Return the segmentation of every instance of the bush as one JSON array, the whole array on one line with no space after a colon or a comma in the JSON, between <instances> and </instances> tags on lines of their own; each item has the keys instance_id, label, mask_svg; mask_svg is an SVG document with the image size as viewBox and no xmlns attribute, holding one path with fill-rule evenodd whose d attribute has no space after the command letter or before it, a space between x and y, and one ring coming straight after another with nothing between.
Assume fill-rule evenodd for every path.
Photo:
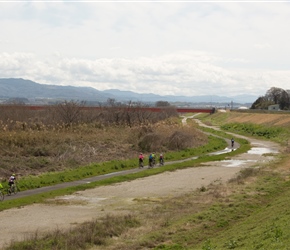
<instances>
[{"instance_id":1,"label":"bush","mask_svg":"<svg viewBox=\"0 0 290 250\"><path fill-rule=\"evenodd\" d=\"M186 131L175 131L170 137L168 143L168 145L169 149L174 150L180 150L185 149L191 147L193 138L193 135L190 134L185 132Z\"/></svg>"}]
</instances>

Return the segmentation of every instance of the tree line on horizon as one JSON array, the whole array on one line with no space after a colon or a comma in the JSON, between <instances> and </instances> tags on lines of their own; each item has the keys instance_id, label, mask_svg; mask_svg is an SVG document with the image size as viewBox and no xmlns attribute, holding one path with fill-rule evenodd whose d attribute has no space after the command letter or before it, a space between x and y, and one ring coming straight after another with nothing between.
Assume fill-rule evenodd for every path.
<instances>
[{"instance_id":1,"label":"tree line on horizon","mask_svg":"<svg viewBox=\"0 0 290 250\"><path fill-rule=\"evenodd\" d=\"M34 128L35 126L39 129L44 126L52 127L62 125L60 126L68 127L80 124L98 124L98 126L127 126L131 127L138 126L142 126L150 124L154 124L171 117L177 117L178 115L176 108L165 101L160 101L156 102L155 106L161 109L159 113L145 108L150 106L140 102L131 102L125 103L117 102L115 99L109 98L106 103L100 105L98 109L86 109L86 102L82 101L81 102L72 100L61 102L57 104L48 106L44 109L26 109L26 105L24 104L15 103L7 106L0 105L0 130L2 125L8 130L12 130L16 128L20 128L23 130Z\"/></svg>"},{"instance_id":2,"label":"tree line on horizon","mask_svg":"<svg viewBox=\"0 0 290 250\"><path fill-rule=\"evenodd\" d=\"M266 94L257 98L257 99L252 105L250 109L268 109L269 106L272 105L278 104L280 110L290 110L290 93L287 91L281 88L275 87L271 87L266 93Z\"/></svg>"}]
</instances>

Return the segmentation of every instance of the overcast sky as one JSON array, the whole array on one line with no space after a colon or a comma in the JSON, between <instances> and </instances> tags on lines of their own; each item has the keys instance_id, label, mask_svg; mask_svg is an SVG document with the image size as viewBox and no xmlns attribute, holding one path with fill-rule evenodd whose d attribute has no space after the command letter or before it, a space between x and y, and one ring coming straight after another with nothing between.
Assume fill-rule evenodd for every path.
<instances>
[{"instance_id":1,"label":"overcast sky","mask_svg":"<svg viewBox=\"0 0 290 250\"><path fill-rule=\"evenodd\" d=\"M233 1L229 2L221 1L156 1L39 1L35 2L25 1L0 1L0 78L22 78L45 84L80 86L90 86L99 90L112 89L128 90L140 93L154 93L162 95L219 95L232 96L241 94L264 95L269 88L276 87L290 90L290 1Z\"/></svg>"}]
</instances>

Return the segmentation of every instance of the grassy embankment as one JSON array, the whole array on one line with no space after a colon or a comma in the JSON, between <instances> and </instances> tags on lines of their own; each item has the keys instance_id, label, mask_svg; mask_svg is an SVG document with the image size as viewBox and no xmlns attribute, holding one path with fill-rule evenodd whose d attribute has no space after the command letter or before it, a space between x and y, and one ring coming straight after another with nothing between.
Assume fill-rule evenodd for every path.
<instances>
[{"instance_id":1,"label":"grassy embankment","mask_svg":"<svg viewBox=\"0 0 290 250\"><path fill-rule=\"evenodd\" d=\"M2 210L17 206L21 206L44 201L46 199L60 195L72 193L76 191L94 187L100 185L106 185L121 181L125 181L160 173L164 171L173 171L179 168L183 168L196 166L201 162L216 160L221 160L229 155L233 155L239 152L246 151L250 145L243 143L244 146L237 151L232 152L227 155L208 156L207 153L216 151L223 148L227 145L224 140L215 136L208 135L207 144L193 148L188 148L178 151L168 151L165 155L166 162L190 158L198 155L198 159L187 161L186 162L167 165L165 170L162 168L147 170L141 173L133 174L126 176L115 177L105 180L69 188L52 191L20 199L5 201L0 204L0 210ZM131 159L127 160L115 160L97 163L92 164L62 171L56 171L40 174L36 176L30 175L21 178L18 185L20 190L26 190L77 180L93 176L96 176L129 169L136 168L137 163L137 159ZM230 137L224 133L219 132L220 136L225 137ZM194 124L189 124L193 129L197 126Z\"/></svg>"},{"instance_id":2,"label":"grassy embankment","mask_svg":"<svg viewBox=\"0 0 290 250\"><path fill-rule=\"evenodd\" d=\"M238 176L225 185L217 182L185 196L181 196L177 199L167 199L145 210L141 210L139 214L116 217L108 217L98 221L84 224L75 230L68 232L57 231L42 239L38 239L37 234L31 241L13 244L10 249L90 249L94 244L96 249L183 249L289 249L290 241L290 230L288 225L290 217L289 201L290 197L289 184L289 157L282 153L278 159L259 169L246 169ZM263 139L268 139L281 142L283 145L288 139L290 133L287 126L278 128L265 124L254 125L249 122L241 124L237 121L230 123L236 118L238 114L217 114L201 118L205 121L212 124L225 124L224 129L235 132L240 131L245 134L256 136Z\"/></svg>"},{"instance_id":3,"label":"grassy embankment","mask_svg":"<svg viewBox=\"0 0 290 250\"><path fill-rule=\"evenodd\" d=\"M154 205L140 210L138 214L134 213L126 216L107 218L89 224L87 223L69 232L55 232L42 239L35 238L30 241L15 244L9 249L90 249L95 245L94 249L202 249L206 250L217 249L289 249L290 241L290 229L289 225L290 215L289 203L290 199L289 162L289 156L282 152L280 156L265 166L246 169L238 176L226 184L216 182L208 187L203 187L195 192L172 199L165 199L159 202L155 201ZM253 135L263 139L278 141L283 144L288 140L290 133L287 126L282 126L278 129L266 123L260 123L256 126L252 125L250 121L246 123L237 121L230 123L240 115L227 113L201 117L204 121L214 124L223 124L225 129L235 132L239 130L244 134Z\"/></svg>"},{"instance_id":4,"label":"grassy embankment","mask_svg":"<svg viewBox=\"0 0 290 250\"><path fill-rule=\"evenodd\" d=\"M29 248L32 249L39 249L40 246L43 249L51 249L52 244L57 247L54 249L63 249L64 243L66 246L70 245L70 249L76 249L83 248L89 243L103 246L114 232L113 227L109 230L105 227L105 231L110 231L111 233L100 235L98 228L102 222L92 222L89 226L86 224L81 227L82 228L75 231L66 233L55 232L58 236L57 238L55 235L47 236L45 240L39 240L36 244L36 239L33 239L32 242L21 243L19 244L17 243L12 246L13 249L25 249L27 247L31 247L32 244L37 248ZM117 234L121 234L122 230L117 230L118 229L122 228L126 230L133 225L136 226L142 224L139 220L136 222L137 218L130 216L123 219L121 218L106 218L104 223L108 226L111 225L110 221L119 221L120 226L113 226L116 228ZM166 168L168 171L176 169L195 165L201 162L224 159L226 157L236 153L236 151L223 156L213 156L211 157L203 156L196 160L180 164L174 164ZM162 171L162 169L155 169L146 173L128 176L126 177L119 177L99 183L99 185L112 183L136 178L150 174L156 174ZM78 241L77 245L74 241L76 237L76 232L82 233L80 237L84 241ZM197 150L197 154L201 155L212 150L206 147L201 151ZM175 201L169 205L173 201L167 201L165 205L171 207L172 210L175 205ZM71 189L71 192L84 188L89 188L89 186L84 187L80 187ZM245 147L240 149L241 151L248 150L248 145L243 141ZM185 150L187 151L181 153L178 157L186 157L186 153L190 150ZM163 213L161 214L157 213L159 218L164 219ZM38 198L42 200L48 196L42 195ZM211 141L210 145L216 147L217 144ZM123 221L128 225L123 228ZM84 234L89 237L89 241L86 236L84 238ZM182 215L186 215L186 212L183 212ZM89 231L93 227L93 232ZM158 245L158 241L153 243ZM200 190L204 193L205 189ZM247 175L248 170L247 172L242 175ZM153 217L154 221L156 219L154 215ZM94 186L97 184L89 184ZM155 215L157 211L153 211ZM51 241L51 237L55 238ZM102 240L98 240L101 236ZM59 191L58 195L62 193ZM179 214L181 212L175 211ZM165 219L168 220L167 215ZM191 154L194 152L190 152L190 156ZM66 189L65 192L69 192ZM82 246L78 245L83 244ZM56 193L53 195L57 195ZM175 215L173 218L177 216Z\"/></svg>"},{"instance_id":5,"label":"grassy embankment","mask_svg":"<svg viewBox=\"0 0 290 250\"><path fill-rule=\"evenodd\" d=\"M204 234L202 243L190 247L189 249L289 249L290 242L289 238L290 232L289 224L290 214L289 206L290 184L289 179L290 159L288 155L288 142L290 134L289 128L290 116L282 114L242 114L234 112L232 113L218 113L213 116L203 116L203 120L209 124L220 125L223 130L277 142L284 146L284 150L276 160L258 171L253 171L254 176L245 179L244 183L236 185L232 195L229 196L227 201L219 202L203 212L207 215L203 217L206 224L210 222L216 221L213 232L208 235ZM209 211L214 211L214 217L210 218L208 215L213 213Z\"/></svg>"}]
</instances>

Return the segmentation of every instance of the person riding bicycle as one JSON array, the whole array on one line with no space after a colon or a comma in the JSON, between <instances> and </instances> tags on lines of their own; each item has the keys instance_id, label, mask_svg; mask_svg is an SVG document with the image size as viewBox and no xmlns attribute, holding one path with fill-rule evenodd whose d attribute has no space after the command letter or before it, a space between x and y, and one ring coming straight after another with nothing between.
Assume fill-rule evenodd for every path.
<instances>
[{"instance_id":1,"label":"person riding bicycle","mask_svg":"<svg viewBox=\"0 0 290 250\"><path fill-rule=\"evenodd\" d=\"M139 167L143 167L143 163L144 159L143 153L140 153L139 156Z\"/></svg>"},{"instance_id":2,"label":"person riding bicycle","mask_svg":"<svg viewBox=\"0 0 290 250\"><path fill-rule=\"evenodd\" d=\"M16 181L16 178L14 173L9 177L8 184L11 190L12 185L14 185Z\"/></svg>"},{"instance_id":3,"label":"person riding bicycle","mask_svg":"<svg viewBox=\"0 0 290 250\"><path fill-rule=\"evenodd\" d=\"M149 167L153 167L153 155L152 152L149 156Z\"/></svg>"},{"instance_id":4,"label":"person riding bicycle","mask_svg":"<svg viewBox=\"0 0 290 250\"><path fill-rule=\"evenodd\" d=\"M164 159L163 154L160 154L159 159L160 166L161 165L165 164L164 163Z\"/></svg>"},{"instance_id":5,"label":"person riding bicycle","mask_svg":"<svg viewBox=\"0 0 290 250\"><path fill-rule=\"evenodd\" d=\"M234 147L234 139L232 137L231 142L231 146Z\"/></svg>"}]
</instances>

